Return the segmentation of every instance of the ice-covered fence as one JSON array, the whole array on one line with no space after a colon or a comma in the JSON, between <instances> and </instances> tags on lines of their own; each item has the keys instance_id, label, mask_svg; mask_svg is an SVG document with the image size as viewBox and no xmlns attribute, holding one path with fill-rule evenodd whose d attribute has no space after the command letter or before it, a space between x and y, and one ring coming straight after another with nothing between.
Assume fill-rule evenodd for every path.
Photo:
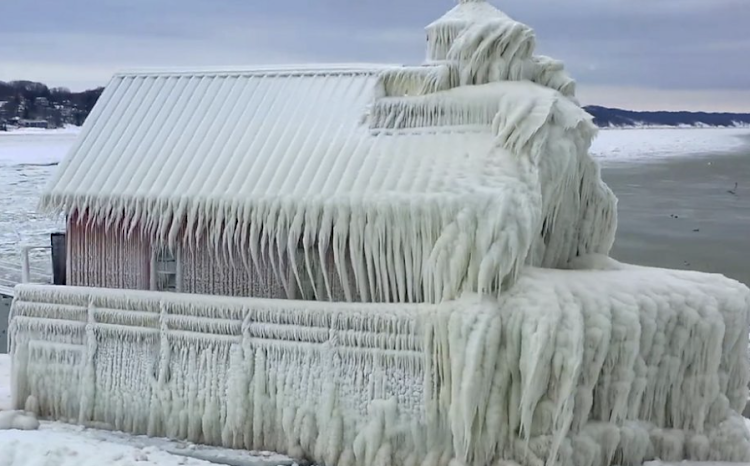
<instances>
[{"instance_id":1,"label":"ice-covered fence","mask_svg":"<svg viewBox=\"0 0 750 466\"><path fill-rule=\"evenodd\" d=\"M11 319L11 348L14 364L14 404L50 418L240 448L273 450L331 465L419 464L444 465L454 458L467 465L487 465L500 458L537 466L545 463L583 466L640 463L657 455L664 459L750 461L750 439L739 414L747 398L748 364L746 353L750 315L750 289L717 275L622 266L611 261L604 265L619 270L581 271L528 270L501 300L472 296L439 305L361 304L266 300L32 285L18 286Z\"/></svg>"},{"instance_id":2,"label":"ice-covered fence","mask_svg":"<svg viewBox=\"0 0 750 466\"><path fill-rule=\"evenodd\" d=\"M0 256L0 292L11 295L14 286L19 283L39 283L48 284L52 282L52 274L50 252L50 246L25 246L20 250L20 255L4 256Z\"/></svg>"}]
</instances>

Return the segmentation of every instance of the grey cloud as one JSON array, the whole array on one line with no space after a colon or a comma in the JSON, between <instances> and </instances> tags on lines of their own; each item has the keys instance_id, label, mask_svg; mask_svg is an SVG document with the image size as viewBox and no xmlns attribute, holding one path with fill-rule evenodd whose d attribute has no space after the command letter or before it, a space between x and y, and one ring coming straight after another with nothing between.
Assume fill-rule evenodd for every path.
<instances>
[{"instance_id":1,"label":"grey cloud","mask_svg":"<svg viewBox=\"0 0 750 466\"><path fill-rule=\"evenodd\" d=\"M76 88L90 85L108 70L144 66L191 66L290 62L374 61L396 63L419 63L424 55L424 26L452 7L453 0L282 0L272 1L214 0L67 0L37 0L33 2L14 2L2 7L12 17L33 19L6 22L0 33L0 79L19 78L11 75L27 68L54 85L56 80ZM750 63L745 59L750 51L745 24L750 23L750 3L746 0L498 0L494 3L513 17L536 28L540 52L563 60L582 88L586 86L682 90L700 92L750 89ZM76 79L75 67L82 71Z\"/></svg>"}]
</instances>

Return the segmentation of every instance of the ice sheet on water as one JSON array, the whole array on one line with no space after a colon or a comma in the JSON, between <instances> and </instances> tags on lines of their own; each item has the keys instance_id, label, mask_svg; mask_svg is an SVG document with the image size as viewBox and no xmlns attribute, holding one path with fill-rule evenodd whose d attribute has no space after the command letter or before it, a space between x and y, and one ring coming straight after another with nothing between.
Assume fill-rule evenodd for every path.
<instances>
[{"instance_id":1,"label":"ice sheet on water","mask_svg":"<svg viewBox=\"0 0 750 466\"><path fill-rule=\"evenodd\" d=\"M36 132L0 132L0 202L0 278L0 282L12 282L20 280L18 267L14 271L13 266L20 267L20 247L27 244L42 245L49 244L49 233L60 230L63 225L62 218L49 218L37 213L36 209L39 193L75 140L77 131L66 130L40 133ZM32 267L49 267L48 253L36 251L32 257Z\"/></svg>"},{"instance_id":2,"label":"ice sheet on water","mask_svg":"<svg viewBox=\"0 0 750 466\"><path fill-rule=\"evenodd\" d=\"M717 128L706 128L704 129L617 129L602 130L594 141L591 148L592 154L604 164L626 162L636 162L640 163L674 157L693 155L702 155L716 153L729 153L737 150L749 142L750 130L746 128L729 129Z\"/></svg>"},{"instance_id":3,"label":"ice sheet on water","mask_svg":"<svg viewBox=\"0 0 750 466\"><path fill-rule=\"evenodd\" d=\"M52 131L43 133L35 132L0 132L0 165L50 164L59 163L66 154L77 136L77 132L59 132Z\"/></svg>"}]
</instances>

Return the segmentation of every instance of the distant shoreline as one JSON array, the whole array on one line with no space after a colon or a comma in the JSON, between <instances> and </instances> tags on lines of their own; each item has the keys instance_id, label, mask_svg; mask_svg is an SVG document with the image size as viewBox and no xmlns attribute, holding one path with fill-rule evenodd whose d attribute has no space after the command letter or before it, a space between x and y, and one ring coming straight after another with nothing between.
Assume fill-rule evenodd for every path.
<instances>
[{"instance_id":1,"label":"distant shoreline","mask_svg":"<svg viewBox=\"0 0 750 466\"><path fill-rule=\"evenodd\" d=\"M72 125L68 125L63 127L50 129L34 128L20 128L10 129L6 131L0 131L0 136L27 135L36 135L59 134L76 134L80 132L82 127Z\"/></svg>"},{"instance_id":2,"label":"distant shoreline","mask_svg":"<svg viewBox=\"0 0 750 466\"><path fill-rule=\"evenodd\" d=\"M726 126L668 126L651 125L647 126L624 126L620 127L616 126L611 126L599 127L599 130L604 131L637 130L711 130L741 130L746 129L750 134L750 125Z\"/></svg>"},{"instance_id":3,"label":"distant shoreline","mask_svg":"<svg viewBox=\"0 0 750 466\"><path fill-rule=\"evenodd\" d=\"M601 131L620 131L643 130L747 130L750 137L750 124L747 125L727 126L708 126L704 125L698 126L679 126L657 125L631 126L609 126L597 127ZM67 125L60 128L15 128L4 131L0 131L0 135L17 134L35 134L58 133L64 132L69 133L79 133L83 126Z\"/></svg>"}]
</instances>

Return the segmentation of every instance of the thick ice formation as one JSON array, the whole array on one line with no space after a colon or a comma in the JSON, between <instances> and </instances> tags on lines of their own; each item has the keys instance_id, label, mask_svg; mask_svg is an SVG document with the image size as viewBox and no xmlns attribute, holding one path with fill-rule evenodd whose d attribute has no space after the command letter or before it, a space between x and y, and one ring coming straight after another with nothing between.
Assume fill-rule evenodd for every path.
<instances>
[{"instance_id":1,"label":"thick ice formation","mask_svg":"<svg viewBox=\"0 0 750 466\"><path fill-rule=\"evenodd\" d=\"M7 411L0 410L0 430L37 430L40 425L34 414L19 410Z\"/></svg>"},{"instance_id":2,"label":"thick ice formation","mask_svg":"<svg viewBox=\"0 0 750 466\"><path fill-rule=\"evenodd\" d=\"M635 464L656 457L667 459L750 461L750 439L739 414L747 398L748 367L745 352L748 342L750 291L736 282L714 275L633 267L610 262L606 271L561 271L529 268L500 300L475 295L437 305L324 303L42 286L19 286L12 319L14 404L44 416L138 433L248 449L267 448L331 465L444 464L455 458L462 464L485 465L503 457L524 464L596 465Z\"/></svg>"},{"instance_id":3,"label":"thick ice formation","mask_svg":"<svg viewBox=\"0 0 750 466\"><path fill-rule=\"evenodd\" d=\"M428 44L427 65L445 64L451 71L450 75L455 85L470 85L501 81L530 81L556 90L568 97L574 97L575 83L564 71L564 63L544 56L532 55L536 46L534 31L528 26L515 21L483 0L477 1L460 1L459 5L438 20L427 26Z\"/></svg>"},{"instance_id":4,"label":"thick ice formation","mask_svg":"<svg viewBox=\"0 0 750 466\"><path fill-rule=\"evenodd\" d=\"M86 288L23 286L17 289L11 323L15 405L44 417L233 447L273 449L329 465L483 465L506 460L530 466L634 465L651 458L750 461L750 439L739 414L747 399L750 289L720 276L627 266L606 257L614 238L616 201L587 152L596 129L573 97L574 85L558 62L533 55L533 32L481 1L465 1L428 28L428 61L421 67L253 73L121 77L103 98L80 142L41 201L44 209L61 210L84 221L139 234L153 244L208 245L215 260L274 271L286 290L325 267L325 282L312 292L317 300L330 299L337 278L347 301L384 301L392 304L233 298ZM196 120L183 112L169 120L171 110L188 108L193 100L210 101L210 114L245 118L240 103L254 102L259 115L235 132L213 122L199 139ZM173 124L167 138L159 137L160 121ZM260 101L242 100L259 90ZM329 99L339 91L344 103Z\"/></svg>"}]
</instances>

